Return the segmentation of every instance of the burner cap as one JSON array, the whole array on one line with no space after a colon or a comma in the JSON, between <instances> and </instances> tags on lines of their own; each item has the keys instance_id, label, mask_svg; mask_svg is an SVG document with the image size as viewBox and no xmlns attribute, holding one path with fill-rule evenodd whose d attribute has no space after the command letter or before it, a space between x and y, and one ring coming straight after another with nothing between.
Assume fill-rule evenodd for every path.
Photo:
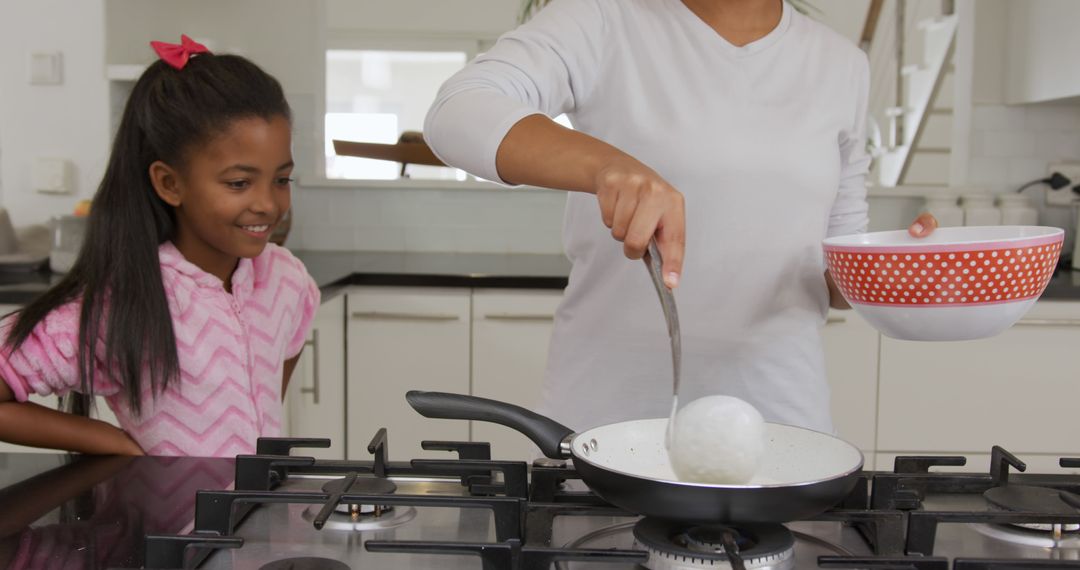
<instances>
[{"instance_id":1,"label":"burner cap","mask_svg":"<svg viewBox=\"0 0 1080 570\"><path fill-rule=\"evenodd\" d=\"M991 504L1008 511L1033 512L1037 513L1075 515L1080 514L1080 510L1067 503L1062 499L1062 495L1068 492L1051 488L1025 485L1006 485L992 488L984 492L984 496ZM1080 502L1079 496L1076 501Z\"/></svg>"},{"instance_id":2,"label":"burner cap","mask_svg":"<svg viewBox=\"0 0 1080 570\"><path fill-rule=\"evenodd\" d=\"M332 494L339 493L370 494L393 494L397 489L396 483L386 478L370 477L357 477L347 492L344 488L346 478L333 480L324 484L322 488L323 492Z\"/></svg>"},{"instance_id":3,"label":"burner cap","mask_svg":"<svg viewBox=\"0 0 1080 570\"><path fill-rule=\"evenodd\" d=\"M260 567L260 570L351 570L349 566L339 561L325 558L307 557L300 557L296 558L291 558L275 561Z\"/></svg>"},{"instance_id":4,"label":"burner cap","mask_svg":"<svg viewBox=\"0 0 1080 570\"><path fill-rule=\"evenodd\" d=\"M655 519L644 518L635 525L633 534L638 543L660 556L685 558L708 561L728 561L723 545L725 533L729 533L739 549L739 556L748 568L755 568L766 562L773 564L784 561L792 555L795 538L787 528L779 524L697 525ZM650 556L650 565L654 562ZM716 567L711 563L707 567Z\"/></svg>"}]
</instances>

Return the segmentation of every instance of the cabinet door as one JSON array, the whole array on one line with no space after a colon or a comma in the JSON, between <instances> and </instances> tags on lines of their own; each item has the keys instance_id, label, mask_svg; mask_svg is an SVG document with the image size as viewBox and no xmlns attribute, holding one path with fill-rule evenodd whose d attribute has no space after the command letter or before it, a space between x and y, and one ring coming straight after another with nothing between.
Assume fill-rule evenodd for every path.
<instances>
[{"instance_id":1,"label":"cabinet door","mask_svg":"<svg viewBox=\"0 0 1080 570\"><path fill-rule=\"evenodd\" d=\"M822 331L826 359L827 375L831 391L831 411L837 435L855 445L865 453L867 466L871 464L875 445L879 333L852 311L832 311Z\"/></svg>"},{"instance_id":2,"label":"cabinet door","mask_svg":"<svg viewBox=\"0 0 1080 570\"><path fill-rule=\"evenodd\" d=\"M302 449L299 453L325 459L341 459L345 457L347 436L345 426L345 296L341 295L324 303L319 309L304 349L291 378L286 399L286 428L282 431L291 437L312 437L331 438L331 447L327 449Z\"/></svg>"},{"instance_id":3,"label":"cabinet door","mask_svg":"<svg viewBox=\"0 0 1080 570\"><path fill-rule=\"evenodd\" d=\"M473 342L472 375L472 393L478 396L508 402L532 409L538 404L545 371L549 343L555 311L562 297L562 291L534 290L515 291L475 290L473 298L472 326ZM484 422L472 422L472 440L491 442L493 458L510 460L530 460L540 453L527 438L515 431L503 426Z\"/></svg>"},{"instance_id":4,"label":"cabinet door","mask_svg":"<svg viewBox=\"0 0 1080 570\"><path fill-rule=\"evenodd\" d=\"M955 454L988 453L993 445L1000 445L1016 454L1076 454L1077 446L1075 435L1076 402L1080 401L1080 389L1075 352L1080 344L1080 303L1039 301L1019 323L997 337L974 341L937 343L900 341L882 337L878 452L905 453L915 450Z\"/></svg>"},{"instance_id":5,"label":"cabinet door","mask_svg":"<svg viewBox=\"0 0 1080 570\"><path fill-rule=\"evenodd\" d=\"M90 416L116 426L120 424L103 397L97 397L95 403L95 407ZM56 450L28 447L0 442L0 452L31 452L54 453ZM30 394L29 401L51 409L58 409L58 398L54 396L42 396L35 394ZM7 315L20 309L20 305L0 305L0 316Z\"/></svg>"},{"instance_id":6,"label":"cabinet door","mask_svg":"<svg viewBox=\"0 0 1080 570\"><path fill-rule=\"evenodd\" d=\"M469 340L470 291L466 289L383 287L361 287L348 294L347 357L347 401L348 459L362 459L370 457L366 446L379 428L388 428L390 458L400 460L418 457L449 458L446 452L424 452L419 448L422 440L469 441L469 422L458 420L439 420L423 418L405 402L405 393L410 390L440 391L465 394L469 393Z\"/></svg>"}]
</instances>

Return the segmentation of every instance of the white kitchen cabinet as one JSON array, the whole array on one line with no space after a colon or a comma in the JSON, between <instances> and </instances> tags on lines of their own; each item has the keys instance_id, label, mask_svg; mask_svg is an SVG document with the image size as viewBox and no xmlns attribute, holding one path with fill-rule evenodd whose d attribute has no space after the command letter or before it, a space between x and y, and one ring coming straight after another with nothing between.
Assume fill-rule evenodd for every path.
<instances>
[{"instance_id":1,"label":"white kitchen cabinet","mask_svg":"<svg viewBox=\"0 0 1080 570\"><path fill-rule=\"evenodd\" d=\"M323 303L316 314L311 332L292 376L285 401L286 417L283 433L291 437L307 437L330 438L332 447L325 449L302 449L297 453L327 459L344 459L348 438L346 428L346 415L345 298L344 294Z\"/></svg>"},{"instance_id":2,"label":"white kitchen cabinet","mask_svg":"<svg viewBox=\"0 0 1080 570\"><path fill-rule=\"evenodd\" d=\"M422 440L469 441L469 421L424 419L405 402L405 393L410 390L420 390L469 393L470 377L470 290L445 288L364 287L353 290L347 297L347 399L348 459L368 458L367 444L380 427L388 428L390 458L401 460L417 457L450 458L446 452L424 452L419 448Z\"/></svg>"},{"instance_id":3,"label":"white kitchen cabinet","mask_svg":"<svg viewBox=\"0 0 1080 570\"><path fill-rule=\"evenodd\" d=\"M473 294L472 319L472 394L519 405L534 410L540 398L555 311L564 293L560 290L510 290L476 289ZM530 460L539 455L539 451L524 435L504 426L483 422L472 422L472 440L492 443L492 457L509 460Z\"/></svg>"},{"instance_id":4,"label":"white kitchen cabinet","mask_svg":"<svg viewBox=\"0 0 1080 570\"><path fill-rule=\"evenodd\" d=\"M875 446L879 333L852 311L831 311L822 332L826 359L827 377L831 391L831 411L837 435L855 445L864 452L867 467L871 467Z\"/></svg>"},{"instance_id":5,"label":"white kitchen cabinet","mask_svg":"<svg viewBox=\"0 0 1080 570\"><path fill-rule=\"evenodd\" d=\"M118 421L103 397L98 397L95 404L95 408L90 416L118 426ZM27 447L0 442L0 452L30 452L55 453L57 450ZM53 409L58 408L58 398L54 396L40 396L32 393L28 401ZM0 305L0 315L6 315L20 309L20 305Z\"/></svg>"},{"instance_id":6,"label":"white kitchen cabinet","mask_svg":"<svg viewBox=\"0 0 1080 570\"><path fill-rule=\"evenodd\" d=\"M882 338L877 449L881 453L988 453L993 445L1001 445L1015 454L1074 455L1080 453L1080 445L1076 438L1076 406L1080 398L1076 352L1080 342L1080 303L1041 301L1018 324L995 338L974 341L925 343Z\"/></svg>"}]
</instances>

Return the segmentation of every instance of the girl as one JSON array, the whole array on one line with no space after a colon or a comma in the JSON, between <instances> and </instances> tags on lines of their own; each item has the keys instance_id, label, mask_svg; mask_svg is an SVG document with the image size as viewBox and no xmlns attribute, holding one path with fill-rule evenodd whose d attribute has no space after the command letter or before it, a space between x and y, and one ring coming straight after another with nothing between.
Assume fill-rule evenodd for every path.
<instances>
[{"instance_id":1,"label":"girl","mask_svg":"<svg viewBox=\"0 0 1080 570\"><path fill-rule=\"evenodd\" d=\"M93 204L84 246L71 272L46 294L0 324L7 345L0 355L0 441L88 453L227 456L254 452L257 437L280 433L281 399L319 303L319 290L300 262L285 250L267 243L270 235L291 205L290 110L279 82L252 63L238 56L214 55L185 36L181 45L152 44L161 57L139 78L126 105L105 173ZM58 412L25 401L30 393L105 397L123 429L85 417Z\"/></svg>"}]
</instances>

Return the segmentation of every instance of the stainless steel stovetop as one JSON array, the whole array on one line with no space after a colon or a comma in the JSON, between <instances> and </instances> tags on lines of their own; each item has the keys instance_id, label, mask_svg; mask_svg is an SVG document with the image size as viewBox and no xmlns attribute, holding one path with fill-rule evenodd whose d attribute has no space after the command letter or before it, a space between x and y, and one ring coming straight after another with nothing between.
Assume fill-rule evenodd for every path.
<instances>
[{"instance_id":1,"label":"stainless steel stovetop","mask_svg":"<svg viewBox=\"0 0 1080 570\"><path fill-rule=\"evenodd\" d=\"M455 447L464 460L387 463L377 448L375 461L315 461L289 448L312 441L262 440L259 455L232 460L177 458L73 458L62 456L0 455L0 538L0 569L61 568L178 568L273 570L278 568L371 569L405 568L451 570L459 568L507 569L738 568L738 563L708 549L721 549L723 528L676 528L618 511L581 487L570 466L535 465L485 460L478 446ZM1080 475L1009 475L1008 463L1019 464L1006 451L995 450L995 471L990 474L943 474L928 469L937 464L956 464L958 458L912 458L899 461L896 472L865 473L851 498L816 519L767 528L742 527L738 543L743 568L906 568L918 570L994 570L1022 568L1080 568L1080 511L1071 504L1080 488ZM1009 511L983 497L989 489L1017 492L1034 486L1041 510L1026 509L1027 502ZM671 546L666 555L653 548L646 527L667 536L702 538L706 544ZM681 548L705 550L707 554L670 554ZM773 548L788 539L793 548Z\"/></svg>"}]
</instances>

